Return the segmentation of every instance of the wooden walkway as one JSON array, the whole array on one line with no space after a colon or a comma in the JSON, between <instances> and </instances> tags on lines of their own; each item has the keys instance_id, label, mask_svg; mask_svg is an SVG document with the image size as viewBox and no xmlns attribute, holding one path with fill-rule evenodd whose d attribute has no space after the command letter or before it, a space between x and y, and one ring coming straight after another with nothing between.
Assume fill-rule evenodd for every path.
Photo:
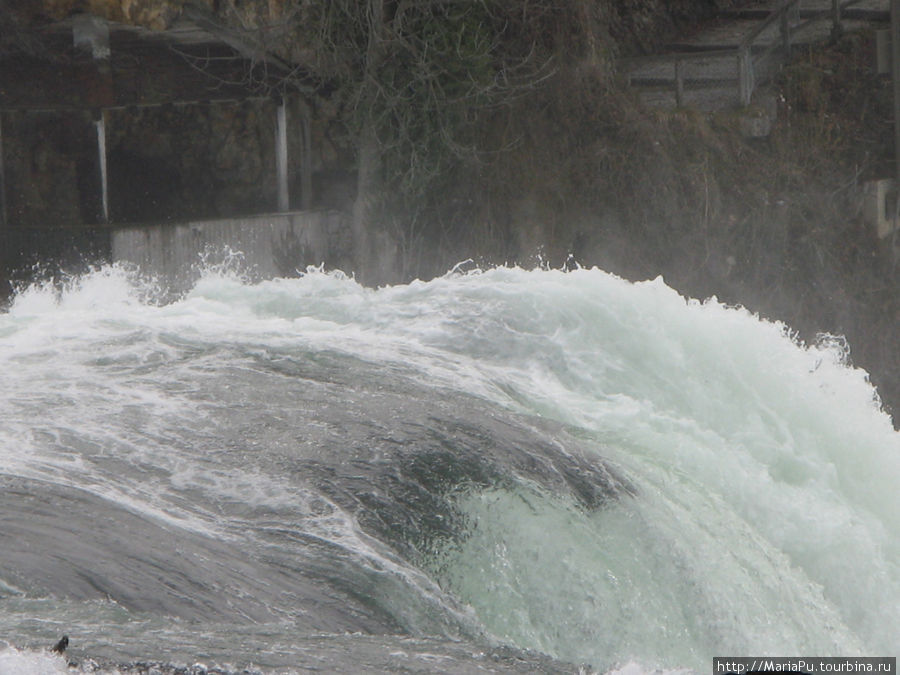
<instances>
[{"instance_id":1,"label":"wooden walkway","mask_svg":"<svg viewBox=\"0 0 900 675\"><path fill-rule=\"evenodd\" d=\"M670 44L666 54L622 60L621 67L630 84L638 89L645 104L658 107L688 106L707 111L750 105L756 90L776 75L793 47L813 44L831 39L837 32L853 31L875 23L889 23L890 0L769 0L722 12L719 17L694 34Z\"/></svg>"}]
</instances>

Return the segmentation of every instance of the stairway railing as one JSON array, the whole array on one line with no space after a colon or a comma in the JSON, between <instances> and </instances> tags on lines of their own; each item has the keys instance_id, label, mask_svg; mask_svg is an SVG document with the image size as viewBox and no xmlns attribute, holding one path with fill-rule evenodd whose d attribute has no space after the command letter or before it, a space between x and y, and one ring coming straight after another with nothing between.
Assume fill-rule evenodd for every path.
<instances>
[{"instance_id":1,"label":"stairway railing","mask_svg":"<svg viewBox=\"0 0 900 675\"><path fill-rule=\"evenodd\" d=\"M736 58L737 76L717 80L706 79L705 84L724 84L735 81L740 104L746 106L750 104L755 89L771 75L772 69L765 68L766 61L772 57L779 55L785 60L789 57L794 37L807 26L830 16L832 23L832 35L839 35L842 31L842 15L846 9L862 0L831 0L831 8L819 10L802 10L802 0L783 0L780 6L775 9L746 36L741 41L737 47L680 53L631 59L631 63L651 64L672 63L674 75L671 81L678 107L684 104L686 84L688 80L685 75L686 65L693 62L732 58ZM754 44L764 32L777 22L779 26L777 37L761 48ZM629 75L629 83L633 84L634 78Z\"/></svg>"}]
</instances>

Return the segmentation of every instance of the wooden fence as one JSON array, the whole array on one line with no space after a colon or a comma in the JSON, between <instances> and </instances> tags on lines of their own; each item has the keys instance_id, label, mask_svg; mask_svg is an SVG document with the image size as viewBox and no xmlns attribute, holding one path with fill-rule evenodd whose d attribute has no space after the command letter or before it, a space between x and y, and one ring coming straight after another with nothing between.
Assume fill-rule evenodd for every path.
<instances>
[{"instance_id":1,"label":"wooden fence","mask_svg":"<svg viewBox=\"0 0 900 675\"><path fill-rule=\"evenodd\" d=\"M662 78L641 76L634 70L628 77L630 84L649 83L658 85L662 81L669 90L674 89L676 104L681 107L684 103L686 86L695 83L725 87L736 86L740 104L745 106L750 104L755 89L769 79L777 70L771 66L775 62L781 63L789 57L795 36L813 23L829 18L832 22L832 35L839 35L842 30L842 16L847 9L862 0L831 0L830 7L823 9L803 9L803 0L784 0L778 6L734 47L668 54L629 60L632 65L657 65L670 64L674 71L671 77ZM701 79L686 77L687 65L694 64L697 68L716 59L727 63L732 58L735 69L725 76L713 74ZM759 44L760 36L776 24L779 28L769 40Z\"/></svg>"}]
</instances>

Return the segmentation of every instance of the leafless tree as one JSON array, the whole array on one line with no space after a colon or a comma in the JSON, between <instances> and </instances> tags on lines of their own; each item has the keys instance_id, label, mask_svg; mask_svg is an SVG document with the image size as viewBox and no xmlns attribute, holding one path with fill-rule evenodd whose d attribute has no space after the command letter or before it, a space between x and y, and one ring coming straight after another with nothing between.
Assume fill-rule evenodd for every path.
<instances>
[{"instance_id":1,"label":"leafless tree","mask_svg":"<svg viewBox=\"0 0 900 675\"><path fill-rule=\"evenodd\" d=\"M388 200L396 211L382 222L397 222L397 209L414 208L455 161L478 162L484 157L475 131L486 113L533 92L558 69L561 54L597 50L590 15L598 3L584 0L300 0L285 3L266 25L241 14L241 7L227 0L221 4L219 19L228 19L230 44L254 62L280 71L285 86L300 82L329 92L342 106L344 119L355 138L357 153L357 196L353 211L353 233L359 251L369 250L369 239Z\"/></svg>"}]
</instances>

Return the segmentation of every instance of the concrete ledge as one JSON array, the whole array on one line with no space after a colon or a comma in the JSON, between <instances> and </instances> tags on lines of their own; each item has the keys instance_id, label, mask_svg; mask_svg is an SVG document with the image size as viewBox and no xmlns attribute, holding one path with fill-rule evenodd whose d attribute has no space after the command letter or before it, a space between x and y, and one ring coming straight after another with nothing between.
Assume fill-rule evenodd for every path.
<instances>
[{"instance_id":1,"label":"concrete ledge","mask_svg":"<svg viewBox=\"0 0 900 675\"><path fill-rule=\"evenodd\" d=\"M348 258L351 247L349 232L340 213L333 211L310 211L259 215L216 220L196 221L172 225L133 226L117 228L111 232L111 261L136 264L143 273L159 276L173 293L190 289L201 274L201 263L220 264L232 252L240 252L240 270L255 280L295 275L309 266L327 262L333 266Z\"/></svg>"}]
</instances>

